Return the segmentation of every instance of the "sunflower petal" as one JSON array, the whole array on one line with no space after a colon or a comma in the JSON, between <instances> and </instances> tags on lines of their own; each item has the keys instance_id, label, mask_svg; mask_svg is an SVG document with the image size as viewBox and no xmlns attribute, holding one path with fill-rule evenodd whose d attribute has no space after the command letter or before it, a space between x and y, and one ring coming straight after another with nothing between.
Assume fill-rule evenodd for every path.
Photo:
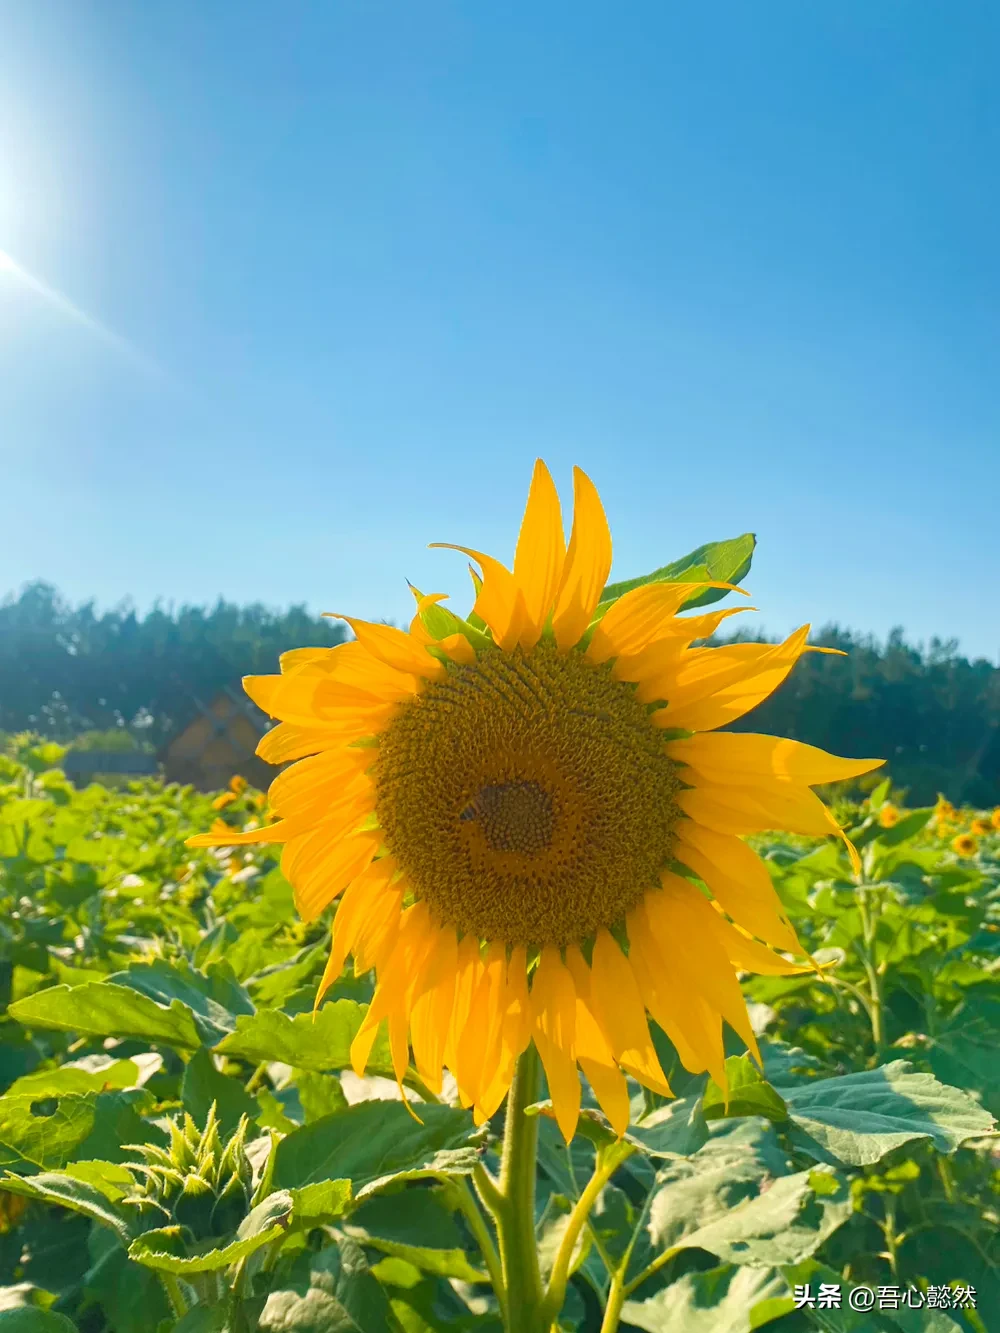
<instances>
[{"instance_id":1,"label":"sunflower petal","mask_svg":"<svg viewBox=\"0 0 1000 1333\"><path fill-rule=\"evenodd\" d=\"M652 1044L640 991L628 959L609 932L603 929L598 932L594 947L591 971L590 1004L598 1023L607 1036L618 1063L647 1087L665 1096L673 1096Z\"/></svg>"},{"instance_id":2,"label":"sunflower petal","mask_svg":"<svg viewBox=\"0 0 1000 1333\"><path fill-rule=\"evenodd\" d=\"M588 658L597 664L619 655L638 653L670 630L681 607L695 593L708 587L721 588L746 594L744 590L726 582L690 583L655 582L642 585L625 593L614 602L597 625L587 651Z\"/></svg>"},{"instance_id":3,"label":"sunflower petal","mask_svg":"<svg viewBox=\"0 0 1000 1333\"><path fill-rule=\"evenodd\" d=\"M647 893L645 900L652 929L658 945L668 959L671 972L687 979L689 987L696 988L744 1041L760 1064L760 1056L744 999L733 970L718 940L713 911L709 903L691 883L666 871L662 877L663 891Z\"/></svg>"},{"instance_id":4,"label":"sunflower petal","mask_svg":"<svg viewBox=\"0 0 1000 1333\"><path fill-rule=\"evenodd\" d=\"M801 947L764 864L755 851L737 836L712 830L691 821L681 821L678 827L677 858L703 880L715 898L730 917L754 935L776 947L802 953Z\"/></svg>"},{"instance_id":5,"label":"sunflower petal","mask_svg":"<svg viewBox=\"0 0 1000 1333\"><path fill-rule=\"evenodd\" d=\"M761 777L788 780L811 786L841 781L865 774L883 765L883 759L847 759L832 755L821 749L795 740L742 732L712 732L670 742L668 752L672 757L692 767L710 781L756 786Z\"/></svg>"},{"instance_id":6,"label":"sunflower petal","mask_svg":"<svg viewBox=\"0 0 1000 1333\"><path fill-rule=\"evenodd\" d=\"M394 670L427 679L438 679L444 674L445 668L441 662L428 654L424 646L416 642L409 634L392 626L368 622L334 613L349 624L359 643L374 657Z\"/></svg>"},{"instance_id":7,"label":"sunflower petal","mask_svg":"<svg viewBox=\"0 0 1000 1333\"><path fill-rule=\"evenodd\" d=\"M551 476L543 461L539 459L535 464L527 503L515 552L513 572L514 584L523 597L525 614L519 637L520 646L530 650L538 642L562 580L566 552L559 498Z\"/></svg>"},{"instance_id":8,"label":"sunflower petal","mask_svg":"<svg viewBox=\"0 0 1000 1333\"><path fill-rule=\"evenodd\" d=\"M573 1137L578 1120L581 1102L581 1086L576 1063L575 1033L576 1023L576 994L571 977L555 948L549 946L543 949L530 992L534 1040L545 1069L556 1120L567 1145Z\"/></svg>"},{"instance_id":9,"label":"sunflower petal","mask_svg":"<svg viewBox=\"0 0 1000 1333\"><path fill-rule=\"evenodd\" d=\"M610 571L612 558L611 534L597 490L590 478L578 468L574 468L574 507L573 524L560 587L553 614L552 627L557 645L561 651L566 652L580 640L595 612Z\"/></svg>"}]
</instances>

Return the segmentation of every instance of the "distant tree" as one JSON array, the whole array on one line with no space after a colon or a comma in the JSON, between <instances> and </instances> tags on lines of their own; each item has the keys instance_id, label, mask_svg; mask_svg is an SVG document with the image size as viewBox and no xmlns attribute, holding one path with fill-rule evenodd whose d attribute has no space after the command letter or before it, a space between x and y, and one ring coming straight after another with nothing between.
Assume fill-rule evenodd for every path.
<instances>
[{"instance_id":1,"label":"distant tree","mask_svg":"<svg viewBox=\"0 0 1000 1333\"><path fill-rule=\"evenodd\" d=\"M220 600L212 609L186 606L171 612L158 605L142 617L129 604L98 614L93 603L70 607L49 584L37 582L0 604L0 731L36 730L56 740L69 740L81 732L123 727L156 746L187 720L197 698L205 702L226 685L237 682L242 675L274 672L281 652L297 646L333 646L346 638L343 626L311 615L301 606L278 612L259 605L240 607Z\"/></svg>"}]
</instances>

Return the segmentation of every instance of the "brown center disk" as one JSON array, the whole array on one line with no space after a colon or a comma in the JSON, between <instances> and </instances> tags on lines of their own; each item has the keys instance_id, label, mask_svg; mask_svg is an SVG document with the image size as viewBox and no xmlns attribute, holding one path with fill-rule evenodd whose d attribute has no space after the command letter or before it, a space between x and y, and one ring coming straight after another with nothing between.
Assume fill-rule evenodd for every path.
<instances>
[{"instance_id":1,"label":"brown center disk","mask_svg":"<svg viewBox=\"0 0 1000 1333\"><path fill-rule=\"evenodd\" d=\"M376 811L384 836L418 897L425 900L438 920L479 938L533 946L575 943L620 920L648 888L654 887L673 850L679 773L631 686L614 681L607 666L593 665L579 652L562 655L545 641L529 653L490 650L470 666L457 666L402 706L380 739L376 769Z\"/></svg>"}]
</instances>

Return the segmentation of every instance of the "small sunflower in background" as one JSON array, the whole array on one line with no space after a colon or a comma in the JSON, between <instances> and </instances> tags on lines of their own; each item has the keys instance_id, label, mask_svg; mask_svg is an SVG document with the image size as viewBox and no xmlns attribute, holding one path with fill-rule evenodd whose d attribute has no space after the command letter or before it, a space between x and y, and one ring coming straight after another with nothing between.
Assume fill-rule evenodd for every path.
<instances>
[{"instance_id":1,"label":"small sunflower in background","mask_svg":"<svg viewBox=\"0 0 1000 1333\"><path fill-rule=\"evenodd\" d=\"M990 822L994 830L1000 831L1000 806L998 806L993 811L990 817Z\"/></svg>"},{"instance_id":2,"label":"small sunflower in background","mask_svg":"<svg viewBox=\"0 0 1000 1333\"><path fill-rule=\"evenodd\" d=\"M881 827L888 829L894 827L899 821L901 817L901 813L897 806L887 802L879 809L878 821Z\"/></svg>"},{"instance_id":3,"label":"small sunflower in background","mask_svg":"<svg viewBox=\"0 0 1000 1333\"><path fill-rule=\"evenodd\" d=\"M238 798L236 794L231 791L227 791L222 793L212 801L212 809L220 811L225 809L232 804L236 802Z\"/></svg>"},{"instance_id":4,"label":"small sunflower in background","mask_svg":"<svg viewBox=\"0 0 1000 1333\"><path fill-rule=\"evenodd\" d=\"M964 858L972 857L976 854L978 847L977 839L969 833L962 833L952 839L951 846L956 854Z\"/></svg>"},{"instance_id":5,"label":"small sunflower in background","mask_svg":"<svg viewBox=\"0 0 1000 1333\"><path fill-rule=\"evenodd\" d=\"M199 835L192 844L283 842L282 866L304 920L315 920L338 896L330 955L316 1004L353 955L356 972L376 970L376 993L351 1050L355 1071L362 1074L381 1022L387 1022L393 1065L401 1086L411 1055L424 1084L439 1093L444 1067L454 1074L462 1102L482 1124L505 1100L519 1058L533 1042L545 1069L555 1117L568 1142L578 1122L582 1069L617 1135L629 1125L628 1074L660 1095L672 1095L651 1039L647 1014L665 1030L689 1071L707 1071L725 1088L723 1021L760 1057L735 972L788 973L811 968L784 955L804 955L765 866L743 837L765 829L843 838L857 870L858 855L811 786L856 778L884 762L838 758L794 740L721 730L771 695L809 649L806 625L780 643L699 647L733 611L681 616L686 603L726 584L639 581L602 602L611 565L611 536L597 491L585 473L574 470L574 522L567 546L552 476L537 462L512 568L472 548L456 547L476 562L474 611L464 620L415 590L416 614L408 631L345 617L356 638L342 646L286 652L279 675L246 678L248 696L280 723L261 740L258 755L286 768L270 786L269 802L280 821L264 829Z\"/></svg>"},{"instance_id":6,"label":"small sunflower in background","mask_svg":"<svg viewBox=\"0 0 1000 1333\"><path fill-rule=\"evenodd\" d=\"M980 836L988 836L992 833L993 829L991 822L988 818L978 817L972 820L970 826L970 832L975 835Z\"/></svg>"}]
</instances>

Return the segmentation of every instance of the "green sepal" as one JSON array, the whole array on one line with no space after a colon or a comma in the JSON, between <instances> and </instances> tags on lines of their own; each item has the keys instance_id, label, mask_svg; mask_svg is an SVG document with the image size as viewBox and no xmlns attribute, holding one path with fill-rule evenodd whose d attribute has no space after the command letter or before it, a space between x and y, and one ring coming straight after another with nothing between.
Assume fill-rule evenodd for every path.
<instances>
[{"instance_id":1,"label":"green sepal","mask_svg":"<svg viewBox=\"0 0 1000 1333\"><path fill-rule=\"evenodd\" d=\"M478 655L492 647L492 640L477 626L470 623L471 619L464 620L437 602L429 605L418 612L420 621L424 628L438 641L452 634L460 634L467 639ZM440 649L435 652L434 645L428 645L428 651L448 662L452 660ZM424 595L410 583L408 584L418 604ZM486 622L480 622L484 629Z\"/></svg>"}]
</instances>

